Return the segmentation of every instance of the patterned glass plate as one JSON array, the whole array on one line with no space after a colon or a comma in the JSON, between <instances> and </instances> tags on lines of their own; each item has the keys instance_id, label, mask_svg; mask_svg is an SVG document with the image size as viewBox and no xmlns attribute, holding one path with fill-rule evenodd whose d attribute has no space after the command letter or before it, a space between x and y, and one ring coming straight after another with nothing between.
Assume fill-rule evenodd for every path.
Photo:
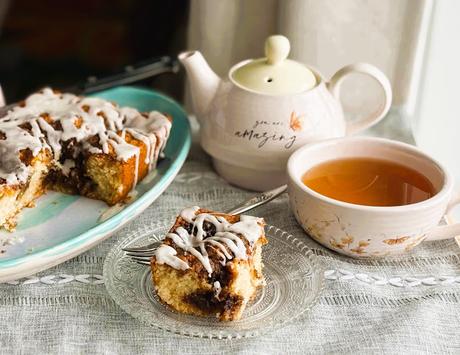
<instances>
[{"instance_id":1,"label":"patterned glass plate","mask_svg":"<svg viewBox=\"0 0 460 355\"><path fill-rule=\"evenodd\" d=\"M260 290L256 298L246 309L241 320L230 322L221 322L211 317L200 317L181 314L169 308L160 302L154 290L149 267L137 264L124 254L121 248L146 245L163 238L169 227L163 224L154 224L138 229L114 246L107 256L104 265L104 281L109 294L121 308L134 317L147 324L176 333L190 336L225 339L251 337L282 326L307 312L317 300L324 284L323 269L318 259L301 240L273 226L266 226L266 233L269 243L263 247L264 275L268 284Z\"/></svg>"}]
</instances>

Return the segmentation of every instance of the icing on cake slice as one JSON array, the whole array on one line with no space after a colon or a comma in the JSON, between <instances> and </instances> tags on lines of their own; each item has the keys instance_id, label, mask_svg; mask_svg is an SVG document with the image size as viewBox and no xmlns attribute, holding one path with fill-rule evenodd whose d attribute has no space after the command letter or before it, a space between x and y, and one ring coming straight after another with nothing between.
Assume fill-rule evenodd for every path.
<instances>
[{"instance_id":1,"label":"icing on cake slice","mask_svg":"<svg viewBox=\"0 0 460 355\"><path fill-rule=\"evenodd\" d=\"M159 298L167 305L180 312L202 316L213 315L224 321L240 319L246 306L256 295L258 288L264 285L261 248L267 242L264 232L264 219L250 216L228 215L194 207L182 211L162 244L156 251L151 263L153 282Z\"/></svg>"}]
</instances>

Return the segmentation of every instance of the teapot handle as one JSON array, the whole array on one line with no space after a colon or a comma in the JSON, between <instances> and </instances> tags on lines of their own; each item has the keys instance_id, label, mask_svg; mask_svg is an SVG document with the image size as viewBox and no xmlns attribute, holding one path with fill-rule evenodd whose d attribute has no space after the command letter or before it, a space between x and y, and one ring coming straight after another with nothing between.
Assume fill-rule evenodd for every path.
<instances>
[{"instance_id":1,"label":"teapot handle","mask_svg":"<svg viewBox=\"0 0 460 355\"><path fill-rule=\"evenodd\" d=\"M342 68L334 74L328 84L328 88L334 97L340 102L340 94L341 84L347 75L354 73L360 73L368 75L375 79L379 83L383 90L385 98L383 103L376 112L367 117L349 122L347 122L346 131L346 135L354 134L372 126L379 122L387 113L391 105L392 99L392 91L390 82L383 72L373 65L366 63L357 63L349 65Z\"/></svg>"}]
</instances>

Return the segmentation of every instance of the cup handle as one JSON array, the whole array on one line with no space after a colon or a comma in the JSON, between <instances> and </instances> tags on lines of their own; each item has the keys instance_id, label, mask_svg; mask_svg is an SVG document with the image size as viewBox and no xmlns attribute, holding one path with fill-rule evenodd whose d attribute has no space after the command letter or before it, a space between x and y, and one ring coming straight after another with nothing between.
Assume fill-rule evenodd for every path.
<instances>
[{"instance_id":1,"label":"cup handle","mask_svg":"<svg viewBox=\"0 0 460 355\"><path fill-rule=\"evenodd\" d=\"M368 75L375 79L379 83L383 90L385 98L383 103L380 106L376 112L365 118L348 122L346 128L346 135L354 134L372 126L379 122L387 113L391 105L392 99L392 92L391 85L385 74L376 67L367 63L357 63L349 65L342 68L335 73L328 84L328 88L334 97L340 102L340 94L341 84L347 75L354 73L360 73Z\"/></svg>"},{"instance_id":2,"label":"cup handle","mask_svg":"<svg viewBox=\"0 0 460 355\"><path fill-rule=\"evenodd\" d=\"M460 223L457 222L452 224L439 226L436 227L430 231L429 230L428 236L423 241L430 241L448 239L453 238L460 235ZM446 211L446 217L453 209L453 208L460 204L460 188L454 195L448 205Z\"/></svg>"}]
</instances>

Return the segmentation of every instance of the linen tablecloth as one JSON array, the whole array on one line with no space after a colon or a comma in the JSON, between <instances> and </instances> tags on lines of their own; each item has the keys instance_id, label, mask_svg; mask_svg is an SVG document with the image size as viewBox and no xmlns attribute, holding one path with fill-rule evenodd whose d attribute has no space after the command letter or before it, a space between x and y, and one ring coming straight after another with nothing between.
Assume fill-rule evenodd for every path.
<instances>
[{"instance_id":1,"label":"linen tablecloth","mask_svg":"<svg viewBox=\"0 0 460 355\"><path fill-rule=\"evenodd\" d=\"M265 218L267 222L302 238L326 266L326 286L318 302L309 313L283 328L255 338L238 340L215 340L192 338L172 334L140 323L120 309L107 294L102 279L104 257L115 242L146 222L162 220L171 221L181 208L192 205L224 210L249 197L251 193L231 186L214 173L209 159L195 142L185 165L170 187L145 212L116 234L93 249L65 263L34 276L0 285L0 352L7 354L16 353L121 353L158 353L165 354L186 353L197 354L238 353L242 354L259 353L271 354L324 352L331 353L460 353L460 249L454 240L422 243L414 252L398 258L379 260L356 260L341 256L324 248L303 233L289 210L287 195L257 209L254 213ZM411 139L398 115L393 112L373 133L408 141Z\"/></svg>"}]
</instances>

